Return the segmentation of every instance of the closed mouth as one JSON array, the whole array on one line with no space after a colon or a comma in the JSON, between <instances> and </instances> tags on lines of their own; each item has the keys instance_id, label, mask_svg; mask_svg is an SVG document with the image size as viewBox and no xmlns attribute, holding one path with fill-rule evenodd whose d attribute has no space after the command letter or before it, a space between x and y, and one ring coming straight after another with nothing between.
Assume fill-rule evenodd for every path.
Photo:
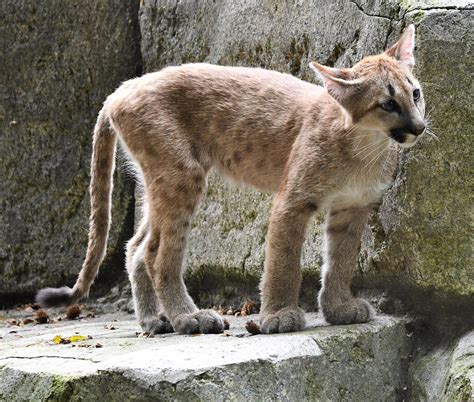
<instances>
[{"instance_id":1,"label":"closed mouth","mask_svg":"<svg viewBox=\"0 0 474 402\"><path fill-rule=\"evenodd\" d=\"M391 129L390 132L390 137L397 142L401 144L405 142L407 137L404 130L400 129Z\"/></svg>"},{"instance_id":2,"label":"closed mouth","mask_svg":"<svg viewBox=\"0 0 474 402\"><path fill-rule=\"evenodd\" d=\"M418 136L408 132L404 129L399 128L395 128L390 130L390 137L396 142L403 147L406 148L410 147L416 144L418 137Z\"/></svg>"}]
</instances>

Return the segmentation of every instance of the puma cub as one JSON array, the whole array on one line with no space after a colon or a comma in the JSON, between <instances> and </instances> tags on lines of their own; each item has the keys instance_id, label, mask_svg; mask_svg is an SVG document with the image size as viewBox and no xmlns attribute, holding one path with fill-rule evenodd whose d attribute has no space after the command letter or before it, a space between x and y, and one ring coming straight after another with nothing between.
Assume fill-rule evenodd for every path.
<instances>
[{"instance_id":1,"label":"puma cub","mask_svg":"<svg viewBox=\"0 0 474 402\"><path fill-rule=\"evenodd\" d=\"M261 286L261 329L263 333L299 331L305 327L304 312L297 306L301 279L300 256L308 221L316 211L326 211L324 232L325 247L319 303L326 320L334 325L367 322L375 313L367 301L351 296L350 284L356 265L361 236L369 214L390 184L397 162L397 146L411 147L425 130L423 95L419 83L413 75L414 25L409 25L395 45L380 55L367 57L351 68L331 68L313 62L309 65L324 80L324 87L307 83L289 75L263 69L194 64L166 68L123 83L105 102L95 127L91 168L91 209L89 242L85 261L74 288L44 289L38 293L37 300L47 306L74 303L87 295L104 257L110 222L112 180L117 138L135 165L145 190L144 216L137 232L128 244L126 264L132 286L136 314L143 330L155 333L174 331L184 334L223 332L222 318L212 310L199 310L187 292L182 275L183 255L192 217L206 189L206 178L211 167L233 180L275 194L267 238L265 268Z\"/></svg>"}]
</instances>

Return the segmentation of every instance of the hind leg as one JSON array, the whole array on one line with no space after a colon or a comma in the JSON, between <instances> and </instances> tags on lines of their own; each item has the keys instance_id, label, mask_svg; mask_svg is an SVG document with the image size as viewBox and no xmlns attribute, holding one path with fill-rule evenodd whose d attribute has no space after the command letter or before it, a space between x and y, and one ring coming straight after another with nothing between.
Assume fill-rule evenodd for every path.
<instances>
[{"instance_id":1,"label":"hind leg","mask_svg":"<svg viewBox=\"0 0 474 402\"><path fill-rule=\"evenodd\" d=\"M147 224L144 219L136 234L127 245L127 259L126 263L132 290L135 312L140 325L143 331L153 334L174 332L173 328L165 314L160 311L159 301L151 279L147 271L144 260L144 255L147 233Z\"/></svg>"},{"instance_id":2,"label":"hind leg","mask_svg":"<svg viewBox=\"0 0 474 402\"><path fill-rule=\"evenodd\" d=\"M160 169L161 176L153 175L153 179L147 189L147 193L150 217L150 237L147 242L147 248L145 252L145 261L153 279L160 303L171 322L174 329L182 334L203 333L223 333L223 322L219 315L211 310L199 310L189 295L183 280L182 265L187 236L190 226L190 222L206 184L206 172L198 166L193 167L172 166L167 169L162 165ZM151 258L156 251L159 238L159 245L155 259Z\"/></svg>"}]
</instances>

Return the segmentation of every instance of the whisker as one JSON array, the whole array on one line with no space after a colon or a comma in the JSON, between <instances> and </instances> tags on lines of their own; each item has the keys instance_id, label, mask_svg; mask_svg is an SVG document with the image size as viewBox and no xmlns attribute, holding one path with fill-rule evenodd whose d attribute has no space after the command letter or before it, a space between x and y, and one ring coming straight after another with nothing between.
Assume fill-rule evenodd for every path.
<instances>
[{"instance_id":1,"label":"whisker","mask_svg":"<svg viewBox=\"0 0 474 402\"><path fill-rule=\"evenodd\" d=\"M373 142L369 142L369 143L364 145L361 147L357 146L355 150L359 150L363 149L367 147L369 147L382 141L386 139L384 137L380 137L382 138L377 139ZM360 136L363 137L359 140L358 144L360 144L361 140L367 136ZM359 138L358 136L357 138Z\"/></svg>"},{"instance_id":2,"label":"whisker","mask_svg":"<svg viewBox=\"0 0 474 402\"><path fill-rule=\"evenodd\" d=\"M421 86L432 86L436 87L441 88L442 86L436 83L425 81L421 82L420 80Z\"/></svg>"},{"instance_id":3,"label":"whisker","mask_svg":"<svg viewBox=\"0 0 474 402\"><path fill-rule=\"evenodd\" d=\"M356 138L359 138L359 140L357 144L356 145L355 150L356 152L359 148L359 146L364 138L368 136L368 133L362 135L360 135Z\"/></svg>"},{"instance_id":4,"label":"whisker","mask_svg":"<svg viewBox=\"0 0 474 402\"><path fill-rule=\"evenodd\" d=\"M359 149L354 150L357 151L359 151L353 155L353 159L354 158L366 152L370 152L372 150L377 148L379 144L379 142L374 142L376 143L371 143Z\"/></svg>"},{"instance_id":5,"label":"whisker","mask_svg":"<svg viewBox=\"0 0 474 402\"><path fill-rule=\"evenodd\" d=\"M343 136L344 137L346 137L353 133L358 127L356 123L355 125L354 125L349 129L347 131Z\"/></svg>"},{"instance_id":6,"label":"whisker","mask_svg":"<svg viewBox=\"0 0 474 402\"><path fill-rule=\"evenodd\" d=\"M378 147L374 149L360 160L362 161L366 159L370 156L379 151L381 150L379 149L385 149L385 145L383 144L382 146L378 146Z\"/></svg>"},{"instance_id":7,"label":"whisker","mask_svg":"<svg viewBox=\"0 0 474 402\"><path fill-rule=\"evenodd\" d=\"M364 137L360 138L358 144L357 143L354 151L362 150L372 146L374 144L378 142L378 141L374 143L375 142L369 142L369 143L362 146L363 147L358 146L360 145L363 138Z\"/></svg>"},{"instance_id":8,"label":"whisker","mask_svg":"<svg viewBox=\"0 0 474 402\"><path fill-rule=\"evenodd\" d=\"M386 139L384 138L380 139L382 140L377 141L366 146L356 154L353 157L353 158L367 151L369 152L360 160L364 160L365 159L378 149L380 144L384 144Z\"/></svg>"},{"instance_id":9,"label":"whisker","mask_svg":"<svg viewBox=\"0 0 474 402\"><path fill-rule=\"evenodd\" d=\"M370 132L366 132L362 134L355 137L355 139L359 139L358 143L356 144L355 151L362 148L359 148L359 146L364 138L368 137L374 134ZM365 145L368 145L373 144L371 143L367 144Z\"/></svg>"},{"instance_id":10,"label":"whisker","mask_svg":"<svg viewBox=\"0 0 474 402\"><path fill-rule=\"evenodd\" d=\"M379 147L378 149L380 152L366 164L364 168L368 168L368 173L374 167L376 163L380 158L382 156L386 149L385 146L381 148L381 151Z\"/></svg>"},{"instance_id":11,"label":"whisker","mask_svg":"<svg viewBox=\"0 0 474 402\"><path fill-rule=\"evenodd\" d=\"M427 134L439 141L439 137L430 130L431 129L426 128L425 131Z\"/></svg>"}]
</instances>

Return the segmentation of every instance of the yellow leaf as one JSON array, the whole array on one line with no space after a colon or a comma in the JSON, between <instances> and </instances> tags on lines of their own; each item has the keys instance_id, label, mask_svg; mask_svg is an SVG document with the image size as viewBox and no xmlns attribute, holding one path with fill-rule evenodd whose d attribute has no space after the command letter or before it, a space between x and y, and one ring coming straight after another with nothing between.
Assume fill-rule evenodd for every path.
<instances>
[{"instance_id":1,"label":"yellow leaf","mask_svg":"<svg viewBox=\"0 0 474 402\"><path fill-rule=\"evenodd\" d=\"M57 335L53 338L53 342L54 344L58 344L62 343L63 339L61 336Z\"/></svg>"},{"instance_id":2,"label":"yellow leaf","mask_svg":"<svg viewBox=\"0 0 474 402\"><path fill-rule=\"evenodd\" d=\"M87 336L79 335L75 335L65 338L59 335L58 335L54 337L52 341L55 344L70 344L68 343L83 341L89 339Z\"/></svg>"},{"instance_id":3,"label":"yellow leaf","mask_svg":"<svg viewBox=\"0 0 474 402\"><path fill-rule=\"evenodd\" d=\"M79 335L75 335L68 338L70 341L71 342L76 342L86 340L89 338L86 336Z\"/></svg>"}]
</instances>

